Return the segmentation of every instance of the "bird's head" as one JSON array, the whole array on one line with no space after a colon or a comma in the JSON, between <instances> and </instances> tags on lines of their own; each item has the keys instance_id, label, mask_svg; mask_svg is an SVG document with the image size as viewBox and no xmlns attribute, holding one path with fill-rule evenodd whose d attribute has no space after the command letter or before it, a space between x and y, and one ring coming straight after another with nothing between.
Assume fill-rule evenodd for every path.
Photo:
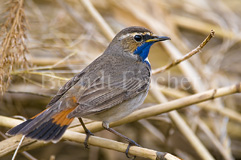
<instances>
[{"instance_id":1,"label":"bird's head","mask_svg":"<svg viewBox=\"0 0 241 160\"><path fill-rule=\"evenodd\" d=\"M124 29L117 34L110 45L110 46L113 45L117 44L119 51L120 49L122 50L126 53L124 54L130 54L138 56L140 60L145 61L149 53L150 48L154 43L159 41L170 40L170 38L165 36L158 36L154 35L151 31L145 28L141 27L135 27L129 27Z\"/></svg>"}]
</instances>

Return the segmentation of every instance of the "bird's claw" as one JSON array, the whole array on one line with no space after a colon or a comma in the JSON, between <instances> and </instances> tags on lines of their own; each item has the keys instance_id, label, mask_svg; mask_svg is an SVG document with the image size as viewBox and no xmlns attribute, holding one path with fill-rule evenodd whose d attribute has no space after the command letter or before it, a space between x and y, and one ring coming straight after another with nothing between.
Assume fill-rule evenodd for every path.
<instances>
[{"instance_id":1,"label":"bird's claw","mask_svg":"<svg viewBox=\"0 0 241 160\"><path fill-rule=\"evenodd\" d=\"M142 147L134 141L132 140L130 140L126 150L125 153L127 157L127 158L131 158L133 160L137 157L135 156L131 157L130 155L129 157L129 150L131 146L135 146Z\"/></svg>"}]
</instances>

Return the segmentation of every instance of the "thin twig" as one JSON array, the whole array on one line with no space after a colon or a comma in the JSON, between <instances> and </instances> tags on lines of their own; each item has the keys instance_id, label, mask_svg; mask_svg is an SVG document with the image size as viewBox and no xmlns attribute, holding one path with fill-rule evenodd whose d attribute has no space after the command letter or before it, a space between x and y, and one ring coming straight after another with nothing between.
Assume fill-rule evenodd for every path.
<instances>
[{"instance_id":1,"label":"thin twig","mask_svg":"<svg viewBox=\"0 0 241 160\"><path fill-rule=\"evenodd\" d=\"M50 94L45 94L34 92L19 91L17 91L9 90L5 92L8 92L6 93L20 94L26 94L39 96L49 98L55 96Z\"/></svg>"},{"instance_id":2,"label":"thin twig","mask_svg":"<svg viewBox=\"0 0 241 160\"><path fill-rule=\"evenodd\" d=\"M13 155L11 160L15 160L16 157L19 149L25 137L26 136L22 136L20 141L19 142L17 147Z\"/></svg>"},{"instance_id":3,"label":"thin twig","mask_svg":"<svg viewBox=\"0 0 241 160\"><path fill-rule=\"evenodd\" d=\"M153 125L145 119L142 119L138 121L141 125L154 135L155 137L159 139L160 142L161 140L161 143L164 143L166 139L164 135L165 134L161 134L163 133L161 132Z\"/></svg>"},{"instance_id":4,"label":"thin twig","mask_svg":"<svg viewBox=\"0 0 241 160\"><path fill-rule=\"evenodd\" d=\"M19 149L20 148L22 143L25 138L25 136L24 134L21 138L21 140L20 140L16 149L14 152L13 157L12 155L12 160L15 160L16 157ZM26 118L21 116L21 119L25 121L26 121ZM19 115L18 118L20 118ZM17 118L16 116L15 118Z\"/></svg>"},{"instance_id":5,"label":"thin twig","mask_svg":"<svg viewBox=\"0 0 241 160\"><path fill-rule=\"evenodd\" d=\"M88 0L80 0L80 1L82 4L86 9L92 17L93 17L97 24L100 28L105 36L109 41L111 41L115 35L113 31L109 26L104 19L94 7L90 1Z\"/></svg>"},{"instance_id":6,"label":"thin twig","mask_svg":"<svg viewBox=\"0 0 241 160\"><path fill-rule=\"evenodd\" d=\"M202 33L208 33L211 27L212 28L216 31L216 36L219 37L227 39L227 38L230 39L234 40L241 41L241 37L239 34L235 34L232 30L229 30L225 28L221 28L221 27L216 25L212 25L212 24L208 22L202 21L196 19L196 20L192 18L187 17L178 15L172 15L172 19L173 19L175 24L180 27L183 28L191 30ZM194 24L196 25L191 25Z\"/></svg>"},{"instance_id":7,"label":"thin twig","mask_svg":"<svg viewBox=\"0 0 241 160\"><path fill-rule=\"evenodd\" d=\"M184 136L192 146L193 150L195 150L199 156L203 159L214 160L213 156L212 156L199 139L194 133L184 120L179 114L176 110L174 110L168 113L168 114L172 121L178 129ZM168 102L167 98L159 91L157 86L152 86L150 90L150 91L155 98L159 103L164 103Z\"/></svg>"},{"instance_id":8,"label":"thin twig","mask_svg":"<svg viewBox=\"0 0 241 160\"><path fill-rule=\"evenodd\" d=\"M205 39L201 44L191 51L182 57L182 58L174 60L174 61L167 65L163 67L153 70L152 72L153 76L155 74L161 73L171 68L172 67L177 65L183 61L187 60L188 59L192 56L201 51L202 48L209 42L212 37L214 37L215 32L212 29L211 32Z\"/></svg>"},{"instance_id":9,"label":"thin twig","mask_svg":"<svg viewBox=\"0 0 241 160\"><path fill-rule=\"evenodd\" d=\"M32 71L30 72L26 72L29 74L37 75L44 76L51 78L58 79L59 80L68 81L69 79L70 78L59 77L61 76L56 76L52 74L49 72L39 72L35 71L37 72Z\"/></svg>"},{"instance_id":10,"label":"thin twig","mask_svg":"<svg viewBox=\"0 0 241 160\"><path fill-rule=\"evenodd\" d=\"M29 71L36 70L48 70L53 69L59 65L60 64L61 64L67 60L71 57L77 54L77 52L73 52L73 53L68 54L66 57L62 58L56 62L55 61L53 65L52 65L41 67L28 68L27 70L17 70L11 73L11 74L15 74L28 73L32 73Z\"/></svg>"},{"instance_id":11,"label":"thin twig","mask_svg":"<svg viewBox=\"0 0 241 160\"><path fill-rule=\"evenodd\" d=\"M21 154L25 156L27 159L32 160L37 160L37 159L27 152L25 151L24 150ZM5 139L9 138L4 134L1 132L0 131L0 135Z\"/></svg>"},{"instance_id":12,"label":"thin twig","mask_svg":"<svg viewBox=\"0 0 241 160\"><path fill-rule=\"evenodd\" d=\"M218 139L207 126L204 122L203 120L199 120L198 125L201 130L202 128L203 133L204 131L205 133L207 136L207 137L210 141L215 147L220 154L221 156L222 154L223 159L228 160L232 160L232 156L231 158L229 152L228 154L224 147Z\"/></svg>"},{"instance_id":13,"label":"thin twig","mask_svg":"<svg viewBox=\"0 0 241 160\"><path fill-rule=\"evenodd\" d=\"M226 107L221 109L214 106L215 105L211 102L205 102L203 103L197 104L197 106L208 111L211 111L216 112L226 117L230 118L230 120L237 121L235 122L241 123L241 114L233 110ZM182 98L186 96L190 96L190 94L184 93L184 92L169 88L159 87L160 91L164 94L168 96L170 96L176 98Z\"/></svg>"},{"instance_id":14,"label":"thin twig","mask_svg":"<svg viewBox=\"0 0 241 160\"><path fill-rule=\"evenodd\" d=\"M67 3L63 0L56 0L56 1L67 13L76 23L82 27L83 27L87 30L88 29L86 25L82 25L86 23L85 22L81 17L80 18L81 14L75 10Z\"/></svg>"}]
</instances>

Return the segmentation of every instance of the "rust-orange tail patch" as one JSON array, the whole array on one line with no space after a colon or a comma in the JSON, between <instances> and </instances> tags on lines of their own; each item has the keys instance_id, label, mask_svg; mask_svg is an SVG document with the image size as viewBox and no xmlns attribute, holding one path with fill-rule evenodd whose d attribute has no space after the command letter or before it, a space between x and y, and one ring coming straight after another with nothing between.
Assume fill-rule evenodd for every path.
<instances>
[{"instance_id":1,"label":"rust-orange tail patch","mask_svg":"<svg viewBox=\"0 0 241 160\"><path fill-rule=\"evenodd\" d=\"M69 108L57 113L53 113L52 111L47 110L47 109L28 120L22 123L8 131L7 134L11 135L22 134L26 136L27 137L39 140L50 141L56 141L60 139L74 118L69 118L67 117L70 112L71 112L76 108Z\"/></svg>"},{"instance_id":2,"label":"rust-orange tail patch","mask_svg":"<svg viewBox=\"0 0 241 160\"><path fill-rule=\"evenodd\" d=\"M57 114L52 117L53 121L53 123L57 123L56 124L61 126L61 127L65 125L69 125L73 120L73 118L69 119L68 117L67 119L68 114L74 110L76 108L72 108L64 110Z\"/></svg>"}]
</instances>

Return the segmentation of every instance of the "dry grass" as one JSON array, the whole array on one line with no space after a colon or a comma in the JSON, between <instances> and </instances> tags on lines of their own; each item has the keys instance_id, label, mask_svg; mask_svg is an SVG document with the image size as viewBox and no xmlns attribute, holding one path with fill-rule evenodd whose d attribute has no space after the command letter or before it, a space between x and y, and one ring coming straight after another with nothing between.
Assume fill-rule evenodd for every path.
<instances>
[{"instance_id":1,"label":"dry grass","mask_svg":"<svg viewBox=\"0 0 241 160\"><path fill-rule=\"evenodd\" d=\"M53 1L47 0L5 0L1 2L0 9L1 14L0 19L1 28L0 47L0 85L1 92L6 90L0 102L0 115L5 116L19 115L30 117L41 111L48 102L53 94L71 77L82 69L102 53L115 33L127 26L137 25L146 27L159 35L165 35L171 37L172 41L154 45L151 50L150 59L153 69L161 68L172 60L179 59L200 44L209 33L211 29L215 30L215 37L203 48L202 52L163 73L153 75L153 86L143 106L145 113L152 113L145 108L151 106L157 107L159 103L165 107L165 103L184 103L176 99L208 90L221 88L227 86L232 86L240 82L241 76L241 65L240 46L241 38L240 31L241 27L240 8L241 2L237 0L205 0L201 1L183 0L178 1L162 0L113 0L91 1L97 12L84 0L77 1L69 0L57 0ZM135 140L144 147L163 152L168 152L186 160L204 159L208 156L218 159L241 159L241 121L240 117L241 95L234 92L225 92L227 96L207 101L199 104L186 102L187 107L174 112L149 117L140 121L121 125L115 129ZM44 145L36 143L32 144L33 147L25 147L32 156L38 159L82 159L125 159L125 154L101 148L90 146L90 150L85 150L82 144L67 141L56 144ZM95 135L119 141L121 140L105 131L99 131ZM94 122L89 124L89 127L96 131L101 129L100 125ZM9 129L1 126L0 131L4 133ZM5 155L0 159L10 159L11 155ZM16 159L27 159L19 154ZM127 121L113 125L115 126L132 121ZM201 154L199 148L204 149ZM24 152L27 158L29 153ZM28 26L26 30L26 19ZM198 98L190 100L201 100ZM29 68L27 64L32 64ZM136 159L145 159L140 157ZM217 93L213 92L213 96ZM9 143L13 140L9 139Z\"/></svg>"},{"instance_id":2,"label":"dry grass","mask_svg":"<svg viewBox=\"0 0 241 160\"><path fill-rule=\"evenodd\" d=\"M5 21L1 26L1 44L0 57L1 55L0 64L0 92L2 93L7 89L9 84L11 80L11 72L12 72L16 69L20 69L27 68L27 58L26 60L27 47L25 43L26 36L25 29L26 31L25 23L26 23L25 19L25 15L23 5L24 1L22 0L12 0L7 3L4 4L8 7L4 10L4 12L6 19L1 19Z\"/></svg>"}]
</instances>

